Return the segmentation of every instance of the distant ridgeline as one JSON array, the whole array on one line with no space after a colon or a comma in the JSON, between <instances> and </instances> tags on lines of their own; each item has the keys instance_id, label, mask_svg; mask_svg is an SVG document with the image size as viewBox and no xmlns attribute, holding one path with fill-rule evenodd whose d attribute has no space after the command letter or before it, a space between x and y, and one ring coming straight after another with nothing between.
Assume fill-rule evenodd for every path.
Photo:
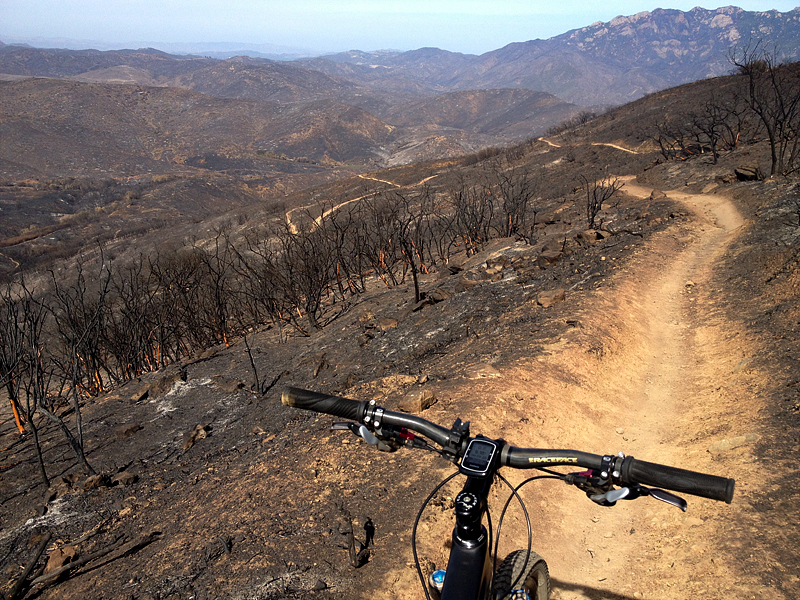
<instances>
[{"instance_id":1,"label":"distant ridgeline","mask_svg":"<svg viewBox=\"0 0 800 600\"><path fill-rule=\"evenodd\" d=\"M695 8L687 12L659 9L630 16L620 16L606 23L598 22L549 39L514 43L479 56L462 55L429 48L402 53L344 53L304 62L327 73L353 77L353 70L365 77L388 77L394 72L449 91L476 88L526 88L550 93L565 101L581 105L622 104L652 92L700 79L728 74L733 70L727 56L732 47L761 43L788 62L800 60L800 8L783 13L777 11L753 12L730 6L712 10Z\"/></svg>"},{"instance_id":2,"label":"distant ridgeline","mask_svg":"<svg viewBox=\"0 0 800 600\"><path fill-rule=\"evenodd\" d=\"M281 63L253 57L240 57L224 61L207 57L171 55L150 49L133 51L51 50L0 44L0 74L72 78L100 83L128 83L181 87L217 96L294 102L330 98L354 104L380 117L386 104L397 105L394 93L402 100L470 89L523 88L552 94L569 103L590 106L625 103L652 92L699 79L727 74L733 69L728 59L729 48L760 43L776 51L782 60L800 60L800 8L783 13L777 11L753 12L730 6L712 10L695 8L687 12L665 9L617 17L606 23L598 22L549 39L513 43L477 57L430 48L404 52L348 52L312 59ZM364 100L357 88L365 87L381 93L381 97ZM268 71L271 76L252 79L253 71ZM212 73L224 80L215 83Z\"/></svg>"}]
</instances>

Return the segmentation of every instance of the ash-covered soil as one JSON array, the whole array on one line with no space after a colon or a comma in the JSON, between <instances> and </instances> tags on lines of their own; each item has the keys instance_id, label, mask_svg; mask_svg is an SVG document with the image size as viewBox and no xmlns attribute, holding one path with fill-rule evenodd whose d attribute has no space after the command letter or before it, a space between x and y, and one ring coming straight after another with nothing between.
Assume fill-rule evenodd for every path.
<instances>
[{"instance_id":1,"label":"ash-covered soil","mask_svg":"<svg viewBox=\"0 0 800 600\"><path fill-rule=\"evenodd\" d=\"M610 230L587 234L578 196L563 204L543 207L535 245L500 239L474 257L461 256L450 268L423 278L427 301L415 306L411 284L389 290L378 281L357 305L331 307L329 325L308 338L275 327L248 336L255 372L242 339L87 402L83 412L88 458L96 470L121 481L90 489L60 433L42 423L49 476L57 483L48 491L38 481L32 442L19 438L4 402L1 430L0 558L7 592L46 533L53 533L44 556L71 545L78 559L120 543L116 550L78 568L61 581L33 588L26 598L422 598L410 549L411 526L422 501L452 467L441 458L421 452L379 453L349 434L328 431L334 419L283 407L278 398L287 384L369 400L393 409L420 391L432 392L437 402L419 414L448 427L457 416L472 422L472 432L503 438L517 446L574 448L597 453L624 451L642 458L738 479L733 506L690 497L688 514L648 498L603 510L574 489L554 482L533 483L524 494L534 525L534 547L550 563L554 598L797 598L798 496L790 481L798 453L799 234L783 182L725 183L735 164L707 165L699 161L655 166L627 184L622 202L605 215ZM420 553L425 569L445 564L454 486L439 494L419 524ZM370 560L357 570L349 564L346 512L360 541L368 518L376 529ZM506 520L500 555L526 544L522 515L513 513ZM504 472L514 484L530 473ZM500 508L505 498L500 487L492 506ZM663 198L651 189L672 190Z\"/></svg>"}]
</instances>

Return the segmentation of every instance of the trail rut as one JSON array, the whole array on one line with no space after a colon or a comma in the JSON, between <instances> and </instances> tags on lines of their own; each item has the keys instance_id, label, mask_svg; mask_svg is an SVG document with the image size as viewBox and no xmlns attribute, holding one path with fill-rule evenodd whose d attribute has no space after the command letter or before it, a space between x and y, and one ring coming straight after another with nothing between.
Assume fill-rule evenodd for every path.
<instances>
[{"instance_id":1,"label":"trail rut","mask_svg":"<svg viewBox=\"0 0 800 600\"><path fill-rule=\"evenodd\" d=\"M702 391L725 385L727 372L719 367L720 356L739 355L742 349L732 347L725 321L710 323L700 298L712 285L713 268L744 222L734 206L723 196L686 194L676 191L667 195L685 206L692 218L655 236L603 286L578 298L581 327L552 346L544 369L529 369L525 376L538 381L541 395L558 399L561 409L552 418L544 417L542 430L552 432L531 437L532 446L574 447L600 453L623 451L638 458L731 477L738 474L717 472L706 449L709 439L701 432L707 419L723 419L726 408ZM707 592L712 588L735 588L732 565L710 559L719 524L731 515L731 506L688 496L689 509L687 513L649 498L634 502L622 501L614 508L596 507L575 489L534 491L543 507L536 548L549 562L553 579L553 598L560 600L597 599L717 597ZM653 190L627 182L624 191L630 195L645 199ZM587 359L587 350L599 359Z\"/></svg>"},{"instance_id":2,"label":"trail rut","mask_svg":"<svg viewBox=\"0 0 800 600\"><path fill-rule=\"evenodd\" d=\"M633 264L614 281L609 295L611 320L621 322L619 354L608 362L608 371L600 375L605 381L604 401L615 403L602 409L618 413L620 443L627 453L648 460L731 477L737 474L718 472L710 462L706 441L700 442L698 414L705 419L725 418L724 410L702 391L727 385L726 373L718 368L720 356L735 356L742 350L731 346L726 322L708 323L707 306L698 301L698 291L710 288L715 264L743 224L742 217L725 197L671 192L667 196L682 203L693 214L691 225L680 232L664 232L655 238ZM600 533L594 521L583 533L594 569L587 569L586 588L577 591L566 585L555 598L651 598L718 597L710 590L736 587L730 576L736 568L717 559L715 565L707 565L714 538L721 534L715 525L732 511L730 506L687 496L689 507L687 514L649 499L622 503L613 509L599 511L593 518L601 524ZM652 191L629 183L625 192L643 198ZM595 559L605 557L605 565Z\"/></svg>"}]
</instances>

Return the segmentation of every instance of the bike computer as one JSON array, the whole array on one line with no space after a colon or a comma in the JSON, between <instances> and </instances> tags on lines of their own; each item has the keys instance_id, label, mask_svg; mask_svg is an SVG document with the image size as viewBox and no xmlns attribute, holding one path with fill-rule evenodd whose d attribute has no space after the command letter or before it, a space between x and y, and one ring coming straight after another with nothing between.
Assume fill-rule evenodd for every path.
<instances>
[{"instance_id":1,"label":"bike computer","mask_svg":"<svg viewBox=\"0 0 800 600\"><path fill-rule=\"evenodd\" d=\"M491 470L495 460L499 452L499 444L491 440L484 438L476 438L471 440L463 457L459 466L459 471L463 474L473 477L487 477Z\"/></svg>"}]
</instances>

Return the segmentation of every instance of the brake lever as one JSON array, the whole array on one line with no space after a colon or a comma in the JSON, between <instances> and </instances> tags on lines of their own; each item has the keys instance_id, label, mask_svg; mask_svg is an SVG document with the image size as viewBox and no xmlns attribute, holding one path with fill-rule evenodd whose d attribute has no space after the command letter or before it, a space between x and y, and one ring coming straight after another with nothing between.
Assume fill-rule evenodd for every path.
<instances>
[{"instance_id":1,"label":"brake lever","mask_svg":"<svg viewBox=\"0 0 800 600\"><path fill-rule=\"evenodd\" d=\"M687 511L688 505L684 499L676 495L661 489L654 488L649 490L649 495L654 498L678 508L685 512Z\"/></svg>"},{"instance_id":2,"label":"brake lever","mask_svg":"<svg viewBox=\"0 0 800 600\"><path fill-rule=\"evenodd\" d=\"M684 499L672 493L656 488L648 488L639 484L619 488L602 493L589 496L593 501L603 506L614 506L618 500L633 500L637 498L649 495L656 499L678 508L685 512L687 511L688 505Z\"/></svg>"},{"instance_id":3,"label":"brake lever","mask_svg":"<svg viewBox=\"0 0 800 600\"><path fill-rule=\"evenodd\" d=\"M354 422L334 422L330 429L333 430L349 430L355 435L362 438L370 445L376 446L379 451L390 452L394 452L399 448L395 445L386 443L372 432L364 425Z\"/></svg>"},{"instance_id":4,"label":"brake lever","mask_svg":"<svg viewBox=\"0 0 800 600\"><path fill-rule=\"evenodd\" d=\"M625 499L633 499L628 497L632 491L628 487L614 489L600 494L589 495L589 498L596 503L602 506L610 507L615 505L618 500Z\"/></svg>"}]
</instances>

